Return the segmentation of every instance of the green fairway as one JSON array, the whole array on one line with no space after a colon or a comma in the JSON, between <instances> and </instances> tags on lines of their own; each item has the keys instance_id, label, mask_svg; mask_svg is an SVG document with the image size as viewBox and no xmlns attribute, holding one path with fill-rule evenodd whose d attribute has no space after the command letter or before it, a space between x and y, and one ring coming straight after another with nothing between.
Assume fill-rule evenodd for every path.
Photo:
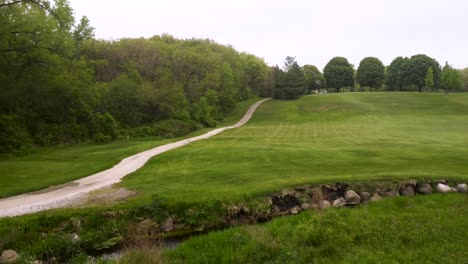
<instances>
[{"instance_id":1,"label":"green fairway","mask_svg":"<svg viewBox=\"0 0 468 264\"><path fill-rule=\"evenodd\" d=\"M321 212L307 211L297 216L291 216L278 219L264 225L249 226L231 229L189 239L176 248L165 253L165 263L466 263L468 256L466 249L468 233L468 223L466 219L468 212L467 196L454 194L410 197L399 197L385 200L355 209L345 208L334 208ZM139 255L137 250L123 259L120 263L138 263L132 260ZM159 252L151 254L156 258L162 258Z\"/></svg>"},{"instance_id":2,"label":"green fairway","mask_svg":"<svg viewBox=\"0 0 468 264\"><path fill-rule=\"evenodd\" d=\"M447 96L440 94L394 93L348 93L311 96L305 96L296 101L268 101L260 106L252 119L246 126L223 133L211 139L200 141L153 158L146 166L123 180L123 185L149 195L155 194L172 201L196 201L218 199L241 199L245 196L280 190L285 187L306 183L320 183L336 181L383 180L402 178L431 178L468 179L468 94L454 94Z\"/></svg>"},{"instance_id":3,"label":"green fairway","mask_svg":"<svg viewBox=\"0 0 468 264\"><path fill-rule=\"evenodd\" d=\"M36 153L22 157L7 155L0 156L0 198L22 193L46 188L52 185L60 184L93 174L111 167L124 158L144 150L181 139L143 138L145 139L134 139L127 141L116 141L106 145L87 144L67 145L40 150ZM218 126L230 125L238 121L252 104L259 100L254 98L237 104L236 108ZM184 137L186 137L200 134L210 129L202 129Z\"/></svg>"}]
</instances>

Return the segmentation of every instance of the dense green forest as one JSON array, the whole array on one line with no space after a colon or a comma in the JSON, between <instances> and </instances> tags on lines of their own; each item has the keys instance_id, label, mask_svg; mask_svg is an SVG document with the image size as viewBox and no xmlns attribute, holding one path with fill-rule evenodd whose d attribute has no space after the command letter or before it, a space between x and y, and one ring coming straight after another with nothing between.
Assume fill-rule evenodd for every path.
<instances>
[{"instance_id":1,"label":"dense green forest","mask_svg":"<svg viewBox=\"0 0 468 264\"><path fill-rule=\"evenodd\" d=\"M53 3L46 1L2 1L0 5L0 88L0 152L6 152L61 143L71 143L92 140L102 143L121 137L125 138L150 135L171 137L185 134L200 127L212 127L239 101L255 96L269 96L272 85L271 71L263 60L252 55L238 52L231 47L218 44L210 40L191 39L185 40L176 39L169 35L155 36L148 39L123 39L116 41L95 40L88 18L84 17L79 21L75 21L72 8L66 0L58 0Z\"/></svg>"},{"instance_id":2,"label":"dense green forest","mask_svg":"<svg viewBox=\"0 0 468 264\"><path fill-rule=\"evenodd\" d=\"M262 59L250 54L238 52L233 47L218 44L211 40L201 39L177 39L169 35L154 36L150 38L122 39L115 41L98 40L94 36L94 30L86 17L76 20L72 9L67 0L56 0L52 2L45 0L1 0L0 8L0 152L23 151L33 148L63 143L74 143L92 140L97 143L105 143L118 138L149 136L176 137L202 127L213 127L238 102L254 96L292 99L325 89L329 92L386 90L391 91L468 91L468 69L458 70L446 65L442 68L436 60L421 54L408 58L398 57L386 68L378 58L370 57L364 58L357 69L343 57L334 57L325 67L323 73L312 65L299 65L294 57L287 57L283 67L270 67Z\"/></svg>"}]
</instances>

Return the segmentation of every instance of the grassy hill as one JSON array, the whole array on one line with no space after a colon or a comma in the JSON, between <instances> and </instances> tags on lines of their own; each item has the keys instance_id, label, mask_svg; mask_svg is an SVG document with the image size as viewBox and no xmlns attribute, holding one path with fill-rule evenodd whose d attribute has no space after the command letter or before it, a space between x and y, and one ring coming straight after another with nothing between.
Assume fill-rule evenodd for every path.
<instances>
[{"instance_id":1,"label":"grassy hill","mask_svg":"<svg viewBox=\"0 0 468 264\"><path fill-rule=\"evenodd\" d=\"M167 139L152 137L147 138L137 138L128 140L119 140L109 144L99 145L91 143L57 146L39 150L35 153L24 156L17 156L5 154L0 155L0 198L31 191L39 190L54 185L61 184L78 179L109 168L121 161L124 158L145 150L182 139L182 138ZM252 104L258 100L258 98L254 98L238 103L234 109L226 116L219 126L231 125L238 121ZM201 129L184 137L188 137L200 134L208 131L210 129Z\"/></svg>"},{"instance_id":2,"label":"grassy hill","mask_svg":"<svg viewBox=\"0 0 468 264\"><path fill-rule=\"evenodd\" d=\"M338 181L384 180L402 178L431 178L468 179L466 159L468 155L468 94L455 94L447 96L439 94L391 93L345 93L303 97L295 101L268 101L258 109L251 121L243 127L223 133L209 140L203 140L154 158L143 168L123 180L123 186L140 191L147 195L156 194L173 201L186 200L192 201L212 199L235 199L305 183L320 183Z\"/></svg>"}]
</instances>

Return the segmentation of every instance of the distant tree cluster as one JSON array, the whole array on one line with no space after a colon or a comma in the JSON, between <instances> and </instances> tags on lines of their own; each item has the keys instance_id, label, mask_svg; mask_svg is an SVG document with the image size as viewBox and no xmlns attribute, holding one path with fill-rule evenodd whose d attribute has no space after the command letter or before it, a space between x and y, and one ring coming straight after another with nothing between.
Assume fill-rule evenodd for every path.
<instances>
[{"instance_id":1,"label":"distant tree cluster","mask_svg":"<svg viewBox=\"0 0 468 264\"><path fill-rule=\"evenodd\" d=\"M333 57L326 65L323 70L323 74L313 65L299 66L293 57L287 57L283 70L276 66L272 70L274 77L274 97L280 99L293 99L304 94L317 93L324 89L337 92L344 91L361 91L374 89L388 91L437 91L442 90L446 92L453 91L468 91L468 69L458 70L447 64L442 68L436 60L423 54L410 57L396 57L387 68L377 57L366 57L360 63L356 71L345 57Z\"/></svg>"},{"instance_id":2,"label":"distant tree cluster","mask_svg":"<svg viewBox=\"0 0 468 264\"><path fill-rule=\"evenodd\" d=\"M180 40L167 35L157 36L147 39L124 39L117 41L103 41L95 39L88 19L84 17L77 22L68 1L25 0L21 1L3 1L0 6L0 152L7 152L62 143L71 143L92 140L103 143L120 137L125 138L136 136L159 136L170 137L179 136L202 126L213 127L239 101L255 96L272 96L274 79L271 68L261 59L252 55L238 52L231 47L218 44L210 40L191 39Z\"/></svg>"},{"instance_id":3,"label":"distant tree cluster","mask_svg":"<svg viewBox=\"0 0 468 264\"><path fill-rule=\"evenodd\" d=\"M346 88L351 91L358 89L362 90L367 87L371 92L373 88L377 89L391 91L411 91L416 90L420 92L424 91L435 91L443 88L448 94L448 90L457 91L463 91L463 71L455 69L448 65L442 69L436 60L420 53L409 58L399 57L395 58L387 68L379 59L374 57L368 57L363 59L360 63L356 72L354 72L353 65L349 64L345 58L339 57L335 57L325 66L324 71L325 83L327 88L334 88L338 92L342 89Z\"/></svg>"}]
</instances>

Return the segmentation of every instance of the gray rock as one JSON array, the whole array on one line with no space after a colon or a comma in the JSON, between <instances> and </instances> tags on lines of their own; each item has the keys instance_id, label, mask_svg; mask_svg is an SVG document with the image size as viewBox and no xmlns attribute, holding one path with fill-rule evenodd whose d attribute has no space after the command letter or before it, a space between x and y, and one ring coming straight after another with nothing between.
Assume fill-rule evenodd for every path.
<instances>
[{"instance_id":1,"label":"gray rock","mask_svg":"<svg viewBox=\"0 0 468 264\"><path fill-rule=\"evenodd\" d=\"M302 210L300 206L296 206L294 207L290 209L289 208L289 213L292 214L296 214Z\"/></svg>"},{"instance_id":2,"label":"gray rock","mask_svg":"<svg viewBox=\"0 0 468 264\"><path fill-rule=\"evenodd\" d=\"M150 219L146 219L138 223L137 228L139 232L148 232L154 229L155 223L153 220Z\"/></svg>"},{"instance_id":3,"label":"gray rock","mask_svg":"<svg viewBox=\"0 0 468 264\"><path fill-rule=\"evenodd\" d=\"M322 200L321 202L320 200L320 209L326 209L330 207L331 206L330 202L326 200Z\"/></svg>"},{"instance_id":4,"label":"gray rock","mask_svg":"<svg viewBox=\"0 0 468 264\"><path fill-rule=\"evenodd\" d=\"M454 187L450 187L452 193L453 192L457 192L457 189Z\"/></svg>"},{"instance_id":5,"label":"gray rock","mask_svg":"<svg viewBox=\"0 0 468 264\"><path fill-rule=\"evenodd\" d=\"M448 185L448 181L443 179L434 181L436 184L442 183L440 184Z\"/></svg>"},{"instance_id":6,"label":"gray rock","mask_svg":"<svg viewBox=\"0 0 468 264\"><path fill-rule=\"evenodd\" d=\"M405 181L402 182L403 185L409 185L415 188L417 185L417 180L413 179Z\"/></svg>"},{"instance_id":7,"label":"gray rock","mask_svg":"<svg viewBox=\"0 0 468 264\"><path fill-rule=\"evenodd\" d=\"M275 205L272 207L273 214L274 213L279 213L281 211L279 207Z\"/></svg>"},{"instance_id":8,"label":"gray rock","mask_svg":"<svg viewBox=\"0 0 468 264\"><path fill-rule=\"evenodd\" d=\"M369 201L371 197L371 194L368 192L362 192L360 193L361 199L361 201L365 203Z\"/></svg>"},{"instance_id":9,"label":"gray rock","mask_svg":"<svg viewBox=\"0 0 468 264\"><path fill-rule=\"evenodd\" d=\"M360 204L361 200L361 198L356 192L352 190L348 190L345 195L345 200L346 204L351 205L355 205Z\"/></svg>"},{"instance_id":10,"label":"gray rock","mask_svg":"<svg viewBox=\"0 0 468 264\"><path fill-rule=\"evenodd\" d=\"M313 208L312 207L312 205L308 203L302 203L301 206L301 208L305 210Z\"/></svg>"},{"instance_id":11,"label":"gray rock","mask_svg":"<svg viewBox=\"0 0 468 264\"><path fill-rule=\"evenodd\" d=\"M414 193L414 189L412 185L407 185L401 188L399 193L401 194L399 195L406 196L414 196L415 192Z\"/></svg>"},{"instance_id":12,"label":"gray rock","mask_svg":"<svg viewBox=\"0 0 468 264\"><path fill-rule=\"evenodd\" d=\"M456 187L457 191L463 193L467 193L468 191L468 185L465 183L461 183L463 184L458 184Z\"/></svg>"},{"instance_id":13,"label":"gray rock","mask_svg":"<svg viewBox=\"0 0 468 264\"><path fill-rule=\"evenodd\" d=\"M336 207L340 207L346 205L346 202L344 198L339 198L333 201L333 206Z\"/></svg>"},{"instance_id":14,"label":"gray rock","mask_svg":"<svg viewBox=\"0 0 468 264\"><path fill-rule=\"evenodd\" d=\"M14 263L18 260L20 256L16 251L12 250L4 250L0 257L0 263Z\"/></svg>"},{"instance_id":15,"label":"gray rock","mask_svg":"<svg viewBox=\"0 0 468 264\"><path fill-rule=\"evenodd\" d=\"M387 191L383 191L382 194L383 197L392 197L399 196L399 193L396 191L391 190Z\"/></svg>"},{"instance_id":16,"label":"gray rock","mask_svg":"<svg viewBox=\"0 0 468 264\"><path fill-rule=\"evenodd\" d=\"M164 232L168 232L174 229L174 223L172 217L168 217L170 218L167 218L161 226L161 230Z\"/></svg>"},{"instance_id":17,"label":"gray rock","mask_svg":"<svg viewBox=\"0 0 468 264\"><path fill-rule=\"evenodd\" d=\"M436 186L436 190L441 193L446 193L451 192L451 188L449 186L442 183L438 183Z\"/></svg>"},{"instance_id":18,"label":"gray rock","mask_svg":"<svg viewBox=\"0 0 468 264\"><path fill-rule=\"evenodd\" d=\"M371 198L370 197L370 202L373 202L381 200L383 198L378 194L373 194Z\"/></svg>"},{"instance_id":19,"label":"gray rock","mask_svg":"<svg viewBox=\"0 0 468 264\"><path fill-rule=\"evenodd\" d=\"M432 186L430 184L426 183L423 184L417 188L417 193L423 194L425 195L432 194Z\"/></svg>"}]
</instances>

